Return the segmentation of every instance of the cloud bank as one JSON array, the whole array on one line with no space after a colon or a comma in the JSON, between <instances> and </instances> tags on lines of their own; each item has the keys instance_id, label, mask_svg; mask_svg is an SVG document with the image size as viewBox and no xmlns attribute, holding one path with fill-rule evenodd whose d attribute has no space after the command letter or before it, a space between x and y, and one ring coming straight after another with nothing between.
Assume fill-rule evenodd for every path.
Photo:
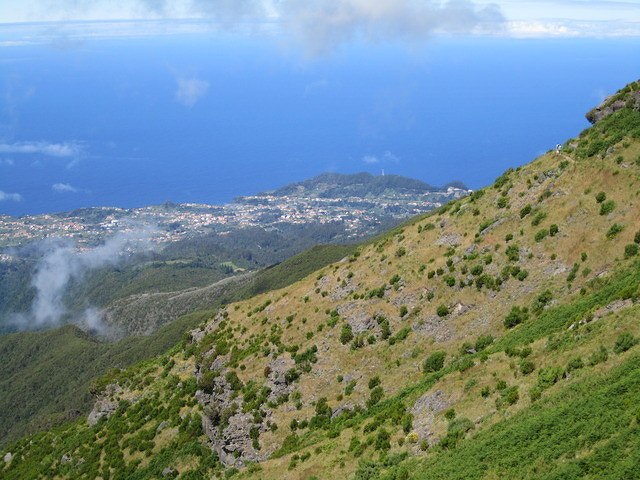
<instances>
[{"instance_id":1,"label":"cloud bank","mask_svg":"<svg viewBox=\"0 0 640 480\"><path fill-rule=\"evenodd\" d=\"M436 33L468 33L478 29L497 30L504 21L502 13L496 5L479 6L468 0L452 0L445 2L433 0L341 0L337 1L317 0L282 0L280 12L280 17L285 26L301 40L312 54L325 54L345 43L361 39L375 42L404 41L413 42L426 40Z\"/></svg>"},{"instance_id":2,"label":"cloud bank","mask_svg":"<svg viewBox=\"0 0 640 480\"><path fill-rule=\"evenodd\" d=\"M151 230L140 230L135 232L119 233L110 238L103 244L90 250L79 252L71 241L52 241L41 243L42 258L39 262L31 282L36 292L30 311L26 314L17 314L10 317L9 322L21 330L30 330L55 327L68 322L69 311L63 300L70 282L81 278L89 272L105 266L117 264L129 254L150 249L150 240ZM79 317L71 320L80 326L104 333L107 328L102 322L102 316L97 308L90 306Z\"/></svg>"},{"instance_id":3,"label":"cloud bank","mask_svg":"<svg viewBox=\"0 0 640 480\"><path fill-rule=\"evenodd\" d=\"M134 0L124 2L115 2L108 0L94 0L90 2L80 2L76 0L62 0L55 3L51 0L25 0L32 5L28 11L19 4L5 11L0 5L0 16L18 21L55 21L189 19L210 20L213 28L247 29L251 31L265 31L277 25L303 45L309 54L325 54L345 43L355 40L416 42L423 41L438 32L465 33L476 31L495 31L504 20L500 8L494 4L482 4L469 0Z\"/></svg>"}]
</instances>

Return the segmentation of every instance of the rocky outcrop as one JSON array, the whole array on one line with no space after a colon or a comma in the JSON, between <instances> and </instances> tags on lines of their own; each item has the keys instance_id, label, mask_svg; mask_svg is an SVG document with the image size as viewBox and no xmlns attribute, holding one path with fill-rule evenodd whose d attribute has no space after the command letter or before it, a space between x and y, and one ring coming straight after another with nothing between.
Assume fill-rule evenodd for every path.
<instances>
[{"instance_id":1,"label":"rocky outcrop","mask_svg":"<svg viewBox=\"0 0 640 480\"><path fill-rule=\"evenodd\" d=\"M631 108L640 111L640 81L630 84L614 95L607 96L603 102L586 114L586 118L590 123L594 124L624 108Z\"/></svg>"},{"instance_id":2,"label":"rocky outcrop","mask_svg":"<svg viewBox=\"0 0 640 480\"><path fill-rule=\"evenodd\" d=\"M434 338L438 342L444 342L454 337L454 333L449 327L446 322L446 320L436 315L431 316L420 320L412 324L412 330L418 334Z\"/></svg>"},{"instance_id":3,"label":"rocky outcrop","mask_svg":"<svg viewBox=\"0 0 640 480\"><path fill-rule=\"evenodd\" d=\"M261 462L267 459L272 452L262 452L254 447L252 442L251 433L252 429L257 428L259 432L265 431L266 427L261 424L255 425L252 414L240 412L228 418L228 425L221 431L216 421L217 418L206 414L202 416L202 423L203 429L210 442L211 448L217 453L220 460L226 467L244 467L247 462Z\"/></svg>"},{"instance_id":4,"label":"rocky outcrop","mask_svg":"<svg viewBox=\"0 0 640 480\"><path fill-rule=\"evenodd\" d=\"M268 371L267 380L264 385L271 390L267 401L276 402L284 396L292 393L293 387L287 383L285 378L286 372L295 366L295 363L290 358L281 358L277 358L268 365Z\"/></svg>"},{"instance_id":5,"label":"rocky outcrop","mask_svg":"<svg viewBox=\"0 0 640 480\"><path fill-rule=\"evenodd\" d=\"M118 408L119 401L116 396L122 389L116 384L111 384L106 387L102 393L98 395L93 409L88 416L88 423L92 426L97 424L99 420L103 417L109 418Z\"/></svg>"},{"instance_id":6,"label":"rocky outcrop","mask_svg":"<svg viewBox=\"0 0 640 480\"><path fill-rule=\"evenodd\" d=\"M428 440L430 445L434 445L437 441L432 431L432 425L437 413L446 409L451 405L445 393L439 390L434 391L436 392L423 394L414 404L410 411L414 416L414 430L422 440Z\"/></svg>"}]
</instances>

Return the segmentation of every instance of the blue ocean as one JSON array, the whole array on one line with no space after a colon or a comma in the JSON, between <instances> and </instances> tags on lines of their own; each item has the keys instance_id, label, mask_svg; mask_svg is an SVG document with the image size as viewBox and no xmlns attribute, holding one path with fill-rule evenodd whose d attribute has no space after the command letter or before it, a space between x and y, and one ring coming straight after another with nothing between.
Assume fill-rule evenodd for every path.
<instances>
[{"instance_id":1,"label":"blue ocean","mask_svg":"<svg viewBox=\"0 0 640 480\"><path fill-rule=\"evenodd\" d=\"M476 189L488 184L509 167L522 165L589 126L583 115L609 94L638 78L640 55L637 40L623 39L519 40L494 38L436 39L420 47L356 44L318 58L310 58L269 38L222 34L196 34L86 39L76 43L11 44L9 32L3 32L4 46L0 48L0 83L2 104L0 128L0 214L16 215L61 211L88 206L136 207L166 202L219 204L231 201L233 197L271 189L327 171L393 173L416 178L437 186L457 179Z\"/></svg>"}]
</instances>

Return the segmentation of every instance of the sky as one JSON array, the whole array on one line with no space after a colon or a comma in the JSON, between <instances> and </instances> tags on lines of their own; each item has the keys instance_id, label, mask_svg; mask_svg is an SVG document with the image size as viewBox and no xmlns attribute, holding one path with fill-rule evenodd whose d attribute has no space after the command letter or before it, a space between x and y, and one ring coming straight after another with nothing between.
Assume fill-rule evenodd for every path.
<instances>
[{"instance_id":1,"label":"sky","mask_svg":"<svg viewBox=\"0 0 640 480\"><path fill-rule=\"evenodd\" d=\"M507 168L528 161L587 126L584 113L614 91L640 76L640 2L633 0L503 0L499 1L369 0L0 0L0 214L19 215L103 205L134 207L166 201L220 203L329 171L348 173L362 171L398 173L438 185L460 179L475 189L486 185Z\"/></svg>"},{"instance_id":2,"label":"sky","mask_svg":"<svg viewBox=\"0 0 640 480\"><path fill-rule=\"evenodd\" d=\"M446 1L428 0L159 0L131 0L125 1L101 0L1 0L0 5L0 24L35 22L94 21L161 19L210 19L229 24L239 22L273 22L286 25L293 31L304 29L305 41L312 41L314 36L329 32L347 35L357 31L371 33L376 37L400 35L421 35L434 30L462 31L470 28L494 30L492 24L501 18L504 23L501 34L511 36L599 36L640 35L640 6L637 0L498 0L493 2L461 0Z\"/></svg>"}]
</instances>

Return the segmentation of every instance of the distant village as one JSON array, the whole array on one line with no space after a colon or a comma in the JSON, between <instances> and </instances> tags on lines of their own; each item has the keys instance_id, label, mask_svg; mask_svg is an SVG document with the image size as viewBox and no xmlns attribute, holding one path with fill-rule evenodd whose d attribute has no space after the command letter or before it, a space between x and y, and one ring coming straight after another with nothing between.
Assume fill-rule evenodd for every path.
<instances>
[{"instance_id":1,"label":"distant village","mask_svg":"<svg viewBox=\"0 0 640 480\"><path fill-rule=\"evenodd\" d=\"M357 237L363 235L368 228L384 219L402 219L437 208L452 199L466 195L468 191L450 186L446 191L421 194L398 194L368 198L356 197L334 198L258 195L238 198L235 202L221 206L201 204L174 204L170 203L133 209L125 209L113 207L97 207L81 209L72 212L15 217L0 215L0 247L18 246L53 237L72 239L80 249L95 245L117 232L127 232L135 237L136 231L157 243L171 242L194 236L210 233L226 234L236 229L256 226L268 229L275 229L284 224L325 224L339 222L350 236ZM10 259L9 253L0 253L0 261Z\"/></svg>"}]
</instances>

